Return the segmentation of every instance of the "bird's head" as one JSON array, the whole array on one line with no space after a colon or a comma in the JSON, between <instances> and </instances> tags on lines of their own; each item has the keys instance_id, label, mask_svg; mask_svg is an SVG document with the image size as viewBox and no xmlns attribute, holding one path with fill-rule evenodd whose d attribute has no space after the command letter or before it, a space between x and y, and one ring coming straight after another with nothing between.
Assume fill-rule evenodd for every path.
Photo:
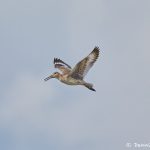
<instances>
[{"instance_id":1,"label":"bird's head","mask_svg":"<svg viewBox=\"0 0 150 150\"><path fill-rule=\"evenodd\" d=\"M52 78L57 78L58 80L60 73L58 72L54 72L53 74L44 79L44 81L46 81Z\"/></svg>"}]
</instances>

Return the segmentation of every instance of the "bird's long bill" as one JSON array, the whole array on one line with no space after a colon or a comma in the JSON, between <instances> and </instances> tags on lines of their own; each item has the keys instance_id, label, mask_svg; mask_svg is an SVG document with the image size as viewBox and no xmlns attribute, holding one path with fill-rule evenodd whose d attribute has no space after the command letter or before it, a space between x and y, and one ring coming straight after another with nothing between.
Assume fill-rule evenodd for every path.
<instances>
[{"instance_id":1,"label":"bird's long bill","mask_svg":"<svg viewBox=\"0 0 150 150\"><path fill-rule=\"evenodd\" d=\"M50 79L54 77L51 75L49 76L48 77L44 79L44 81L48 81Z\"/></svg>"}]
</instances>

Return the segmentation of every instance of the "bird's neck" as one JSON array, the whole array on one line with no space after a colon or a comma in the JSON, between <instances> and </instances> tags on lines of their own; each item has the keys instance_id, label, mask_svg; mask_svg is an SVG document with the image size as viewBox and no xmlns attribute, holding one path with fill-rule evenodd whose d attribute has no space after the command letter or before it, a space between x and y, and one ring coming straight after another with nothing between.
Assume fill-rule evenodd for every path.
<instances>
[{"instance_id":1,"label":"bird's neck","mask_svg":"<svg viewBox=\"0 0 150 150\"><path fill-rule=\"evenodd\" d=\"M62 74L59 74L57 78L58 80L62 80L63 76Z\"/></svg>"}]
</instances>

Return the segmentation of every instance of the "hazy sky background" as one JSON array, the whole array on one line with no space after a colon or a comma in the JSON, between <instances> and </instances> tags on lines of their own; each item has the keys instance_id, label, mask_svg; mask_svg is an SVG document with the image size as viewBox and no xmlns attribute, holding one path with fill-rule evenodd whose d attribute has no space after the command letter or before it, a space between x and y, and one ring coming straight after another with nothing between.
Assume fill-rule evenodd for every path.
<instances>
[{"instance_id":1,"label":"hazy sky background","mask_svg":"<svg viewBox=\"0 0 150 150\"><path fill-rule=\"evenodd\" d=\"M150 143L150 133L149 135L150 123L149 115L150 113L150 0L127 0L123 1L117 0L61 0L6 0L0 2L0 66L1 70L0 77L1 81L0 88L0 150L88 150L113 150L124 150L129 149L125 146L127 142ZM99 46L101 50L100 58L91 70L85 80L93 83L97 92L93 92L85 88L78 86L73 87L65 85L54 79L44 83L43 79L56 70L53 67L53 58L57 57L62 59L73 66L81 59L90 53L94 46Z\"/></svg>"}]
</instances>

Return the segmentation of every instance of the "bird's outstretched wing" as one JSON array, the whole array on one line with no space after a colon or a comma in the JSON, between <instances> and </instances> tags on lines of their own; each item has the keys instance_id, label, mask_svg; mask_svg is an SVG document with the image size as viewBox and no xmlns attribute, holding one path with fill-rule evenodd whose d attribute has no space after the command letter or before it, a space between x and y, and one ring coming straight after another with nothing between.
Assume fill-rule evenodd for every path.
<instances>
[{"instance_id":1,"label":"bird's outstretched wing","mask_svg":"<svg viewBox=\"0 0 150 150\"><path fill-rule=\"evenodd\" d=\"M99 55L99 47L95 47L91 53L86 57L76 64L76 65L72 70L70 73L70 76L74 78L81 79L83 79L93 65L97 59Z\"/></svg>"},{"instance_id":2,"label":"bird's outstretched wing","mask_svg":"<svg viewBox=\"0 0 150 150\"><path fill-rule=\"evenodd\" d=\"M68 64L61 60L57 58L54 58L54 67L59 69L63 74L69 74L71 70L71 68Z\"/></svg>"}]
</instances>

